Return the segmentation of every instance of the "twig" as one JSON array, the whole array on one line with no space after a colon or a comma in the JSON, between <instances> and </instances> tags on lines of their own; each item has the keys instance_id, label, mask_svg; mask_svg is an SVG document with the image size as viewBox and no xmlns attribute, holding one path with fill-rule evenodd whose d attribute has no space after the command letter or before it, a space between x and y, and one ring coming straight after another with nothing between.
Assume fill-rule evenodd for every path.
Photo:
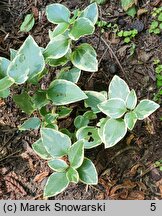
<instances>
[{"instance_id":1,"label":"twig","mask_svg":"<svg viewBox=\"0 0 162 216\"><path fill-rule=\"evenodd\" d=\"M1 162L6 159L20 152L21 152L21 150L17 150L19 151L14 152L9 155L5 157L0 159L0 163Z\"/></svg>"},{"instance_id":2,"label":"twig","mask_svg":"<svg viewBox=\"0 0 162 216\"><path fill-rule=\"evenodd\" d=\"M128 81L128 79L124 70L118 59L116 55L109 44L101 37L101 41L106 45L112 54L120 68L124 75L126 80Z\"/></svg>"}]
</instances>

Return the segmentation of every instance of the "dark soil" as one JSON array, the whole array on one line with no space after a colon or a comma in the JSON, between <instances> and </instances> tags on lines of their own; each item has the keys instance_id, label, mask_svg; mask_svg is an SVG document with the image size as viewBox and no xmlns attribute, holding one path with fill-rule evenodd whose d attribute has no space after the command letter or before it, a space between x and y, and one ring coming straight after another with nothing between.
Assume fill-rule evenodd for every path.
<instances>
[{"instance_id":1,"label":"dark soil","mask_svg":"<svg viewBox=\"0 0 162 216\"><path fill-rule=\"evenodd\" d=\"M99 174L99 184L96 186L86 186L81 183L77 185L72 184L62 193L53 199L122 199L150 199L162 199L162 171L154 165L156 161L162 160L162 121L159 120L162 115L162 108L143 121L139 121L132 132L128 132L126 137L116 146L105 150L103 146L87 151L86 155L92 159L96 166ZM150 13L153 8L153 4L147 1L140 1L139 8L145 8L149 12L140 16L139 19L132 19L123 12L118 1L110 0L104 6L100 6L100 18L113 24L118 23L119 28L136 28L139 32L134 41L136 48L134 55L130 56L129 47L124 44L122 40L114 37L109 28L101 36L110 46L112 50L108 49L105 55L103 55L107 47L101 39L100 29L96 27L96 31L94 35L85 39L96 48L100 62L99 71L92 76L92 74L84 72L81 79L78 84L83 90L106 90L114 74L118 75L122 78L127 81L128 85L136 91L139 99L147 98L152 100L157 92L156 84L155 69L152 61L158 57L162 63L162 35L157 36L149 34L148 29L151 19ZM46 162L38 157L33 151L31 147L32 143L39 137L39 131L19 133L17 126L27 119L27 115L21 112L14 103L11 96L4 100L0 100L0 199L43 199L42 192L47 179L51 171L48 167ZM54 27L46 21L45 10L46 5L55 2L60 2L67 6L72 10L79 8L85 8L89 3L89 1L73 0L71 1L33 0L13 0L11 4L7 5L7 9L0 11L0 56L9 57L9 48L18 49L28 34L19 32L20 26L26 14L32 11L35 14L36 24L30 33L40 46L44 47L48 42L48 30ZM73 124L74 116L73 114L68 118L59 123L70 129ZM51 79L51 75L46 77L44 85ZM12 94L20 90L18 89L12 89ZM113 55L120 61L117 62ZM78 104L77 108L83 105Z\"/></svg>"}]
</instances>

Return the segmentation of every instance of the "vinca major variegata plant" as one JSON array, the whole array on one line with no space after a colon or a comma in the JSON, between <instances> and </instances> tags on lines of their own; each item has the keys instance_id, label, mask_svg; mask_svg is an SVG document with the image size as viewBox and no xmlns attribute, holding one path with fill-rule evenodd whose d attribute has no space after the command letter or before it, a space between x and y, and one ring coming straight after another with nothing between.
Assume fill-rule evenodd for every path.
<instances>
[{"instance_id":1,"label":"vinca major variegata plant","mask_svg":"<svg viewBox=\"0 0 162 216\"><path fill-rule=\"evenodd\" d=\"M155 111L160 105L150 100L141 100L137 106L137 97L135 91L130 89L123 79L116 76L111 80L108 92L82 91L76 84L80 78L81 70L89 72L97 72L98 68L97 54L92 46L87 43L82 43L78 45L77 41L82 37L93 34L95 29L95 25L98 19L98 9L96 3L92 3L82 11L76 10L71 13L68 8L61 4L56 4L47 5L46 12L48 21L55 25L54 30L49 30L49 36L50 40L45 48L38 46L31 35L27 37L21 47L17 50L10 49L10 60L0 56L0 98L7 98L10 94L10 86L17 88L26 83L20 94L13 95L13 100L21 110L30 116L23 124L19 126L19 130L25 130L40 129L41 137L32 146L33 150L43 159L48 161L48 165L53 172L48 179L44 191L44 197L49 197L54 196L62 192L68 186L70 182L77 183L80 181L89 185L98 183L98 178L95 166L90 159L85 157L85 149L93 148L103 143L105 144L105 148L111 147L118 143L126 134L127 130L132 130L137 120L141 120L147 117ZM73 109L68 105L83 100L86 112L82 115L77 115L74 121L75 130L73 134L65 128L59 128L58 120L67 118ZM46 89L41 88L40 82L45 75L49 72L45 66L47 65L53 67L61 67L61 69ZM97 114L101 112L107 116L99 120L95 127L90 125L92 121L98 119ZM34 85L35 91L31 94L31 86ZM37 113L40 118L33 116L33 112ZM49 111L48 106L52 107Z\"/></svg>"}]
</instances>

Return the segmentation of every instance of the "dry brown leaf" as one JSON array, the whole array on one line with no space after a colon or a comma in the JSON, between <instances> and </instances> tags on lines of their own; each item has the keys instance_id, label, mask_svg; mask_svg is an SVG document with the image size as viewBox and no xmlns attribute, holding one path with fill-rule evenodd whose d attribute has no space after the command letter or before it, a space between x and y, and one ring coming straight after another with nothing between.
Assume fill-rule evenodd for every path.
<instances>
[{"instance_id":1,"label":"dry brown leaf","mask_svg":"<svg viewBox=\"0 0 162 216\"><path fill-rule=\"evenodd\" d=\"M130 145L134 138L135 138L134 134L131 134L126 140L126 144L129 145Z\"/></svg>"},{"instance_id":2,"label":"dry brown leaf","mask_svg":"<svg viewBox=\"0 0 162 216\"><path fill-rule=\"evenodd\" d=\"M131 168L130 173L131 176L135 176L137 173L138 168L141 167L145 167L141 164L139 163L137 164Z\"/></svg>"},{"instance_id":3,"label":"dry brown leaf","mask_svg":"<svg viewBox=\"0 0 162 216\"><path fill-rule=\"evenodd\" d=\"M142 8L138 10L137 13L137 17L140 18L140 16L148 12L148 10L144 8Z\"/></svg>"},{"instance_id":4,"label":"dry brown leaf","mask_svg":"<svg viewBox=\"0 0 162 216\"><path fill-rule=\"evenodd\" d=\"M48 176L49 174L50 173L46 171L41 173L40 173L37 175L35 177L33 181L36 182L40 183L41 182L45 179L44 178Z\"/></svg>"},{"instance_id":5,"label":"dry brown leaf","mask_svg":"<svg viewBox=\"0 0 162 216\"><path fill-rule=\"evenodd\" d=\"M134 189L132 188L136 187L136 183L134 182L129 181L131 180L126 180L122 183L124 184L120 184L112 188L110 192L110 196L113 196L118 190L123 189Z\"/></svg>"},{"instance_id":6,"label":"dry brown leaf","mask_svg":"<svg viewBox=\"0 0 162 216\"><path fill-rule=\"evenodd\" d=\"M119 56L123 57L127 54L126 53L127 48L131 47L128 45L124 45L126 46L123 46L117 51L119 55Z\"/></svg>"},{"instance_id":7,"label":"dry brown leaf","mask_svg":"<svg viewBox=\"0 0 162 216\"><path fill-rule=\"evenodd\" d=\"M132 191L129 193L129 197L128 195L127 200L144 200L145 198L144 192L142 191Z\"/></svg>"},{"instance_id":8,"label":"dry brown leaf","mask_svg":"<svg viewBox=\"0 0 162 216\"><path fill-rule=\"evenodd\" d=\"M161 196L162 199L162 185L160 185L159 188Z\"/></svg>"}]
</instances>

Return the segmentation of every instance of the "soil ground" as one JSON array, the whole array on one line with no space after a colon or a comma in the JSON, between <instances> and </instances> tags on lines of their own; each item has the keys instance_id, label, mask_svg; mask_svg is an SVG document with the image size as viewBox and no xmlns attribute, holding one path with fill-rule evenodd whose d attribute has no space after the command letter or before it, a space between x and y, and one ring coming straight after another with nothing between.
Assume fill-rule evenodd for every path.
<instances>
[{"instance_id":1,"label":"soil ground","mask_svg":"<svg viewBox=\"0 0 162 216\"><path fill-rule=\"evenodd\" d=\"M162 117L162 108L143 121L139 121L132 132L128 132L126 136L119 144L112 148L104 150L103 146L87 151L86 155L92 159L96 166L99 174L99 184L96 186L86 186L81 183L77 185L71 184L63 193L51 199L98 199L122 199L131 200L136 199L140 200L147 199L162 199L162 172L159 167L155 167L155 162L162 159L162 122L159 117ZM149 34L148 29L152 19L150 15L155 3L155 1L141 1L137 7L147 9L148 14L143 14L138 18L132 19L122 11L119 1L115 0L108 0L107 3L99 7L100 13L100 18L113 24L118 24L119 29L127 29L138 20L141 20L135 28L139 28L142 24L142 29L135 38L136 49L134 55L130 56L130 47L124 44L122 39L116 38L110 29L106 29L102 34L103 42L101 39L101 33L98 26L94 35L85 39L96 48L99 61L100 59L99 71L91 77L91 73L84 72L81 79L78 84L83 90L106 90L114 74L118 75L122 78L127 81L128 85L136 91L139 99L147 98L152 100L157 92L156 84L155 69L153 63L154 59L158 58L162 61L162 35L153 35ZM0 199L43 199L42 192L44 186L51 171L48 167L46 162L38 157L33 151L31 147L32 143L39 137L39 131L20 133L17 127L21 123L27 119L27 115L21 112L14 103L11 96L4 100L0 100ZM67 6L72 10L77 8L84 9L89 3L89 1L73 0L69 1L35 0L14 0L8 3L7 10L0 10L0 56L9 57L9 48L18 49L28 35L28 33L19 32L20 26L26 14L32 11L37 19L34 27L30 33L42 48L48 43L48 30L54 27L46 21L45 10L46 5L56 2L62 3ZM59 123L70 129L74 119L73 115L66 119ZM51 75L46 77L44 85L51 80ZM21 91L21 85L20 88L12 90L12 94ZM157 6L160 6L160 0L156 2ZM104 42L108 43L111 49L106 46ZM83 105L79 103L78 107Z\"/></svg>"}]
</instances>

